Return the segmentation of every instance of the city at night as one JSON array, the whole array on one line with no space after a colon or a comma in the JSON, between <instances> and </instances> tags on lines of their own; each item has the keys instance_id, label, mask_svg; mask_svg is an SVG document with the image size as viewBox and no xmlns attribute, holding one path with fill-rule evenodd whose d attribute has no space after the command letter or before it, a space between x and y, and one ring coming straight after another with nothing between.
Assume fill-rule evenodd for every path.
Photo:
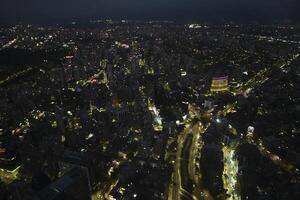
<instances>
[{"instance_id":1,"label":"city at night","mask_svg":"<svg viewBox=\"0 0 300 200\"><path fill-rule=\"evenodd\" d=\"M300 200L300 3L296 0L79 0L2 0L0 6L0 200Z\"/></svg>"}]
</instances>

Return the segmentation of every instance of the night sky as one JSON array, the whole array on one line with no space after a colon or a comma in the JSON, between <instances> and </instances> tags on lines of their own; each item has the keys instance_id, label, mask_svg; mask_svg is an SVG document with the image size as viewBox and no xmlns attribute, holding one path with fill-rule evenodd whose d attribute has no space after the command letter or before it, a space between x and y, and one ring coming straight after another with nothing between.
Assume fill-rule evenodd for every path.
<instances>
[{"instance_id":1,"label":"night sky","mask_svg":"<svg viewBox=\"0 0 300 200\"><path fill-rule=\"evenodd\" d=\"M180 21L211 20L218 21L222 20L245 21L265 21L270 22L278 20L291 20L296 22L300 22L300 0L1 0L0 13L0 23L33 22L41 23L56 22L67 22L73 20L84 20L100 18L125 19L139 19L143 20L156 19L163 19Z\"/></svg>"}]
</instances>

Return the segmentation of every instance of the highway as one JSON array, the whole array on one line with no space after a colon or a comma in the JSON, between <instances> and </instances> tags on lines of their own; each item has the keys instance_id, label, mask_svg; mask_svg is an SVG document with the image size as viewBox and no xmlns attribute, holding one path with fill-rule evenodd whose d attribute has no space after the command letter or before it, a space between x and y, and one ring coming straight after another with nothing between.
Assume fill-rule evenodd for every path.
<instances>
[{"instance_id":1,"label":"highway","mask_svg":"<svg viewBox=\"0 0 300 200\"><path fill-rule=\"evenodd\" d=\"M238 146L239 146L239 142L237 141L230 141L230 143L226 145L223 145L223 150L222 148L224 160L224 165L223 176L222 176L224 188L226 192L227 196L227 200L241 200L241 198L239 190L238 171L239 171L239 162L236 155L236 151Z\"/></svg>"},{"instance_id":2,"label":"highway","mask_svg":"<svg viewBox=\"0 0 300 200\"><path fill-rule=\"evenodd\" d=\"M208 128L210 124L205 126L198 120L195 119L201 115L195 108L191 106L190 109L190 113L189 117L185 122L185 128L179 135L177 141L177 148L176 157L174 165L174 169L172 175L168 190L168 200L178 200L182 199L189 200L189 199L194 200L200 199L209 200L213 199L210 194L202 185L202 176L199 161L201 157L201 151L204 144L202 140L202 136Z\"/></svg>"}]
</instances>

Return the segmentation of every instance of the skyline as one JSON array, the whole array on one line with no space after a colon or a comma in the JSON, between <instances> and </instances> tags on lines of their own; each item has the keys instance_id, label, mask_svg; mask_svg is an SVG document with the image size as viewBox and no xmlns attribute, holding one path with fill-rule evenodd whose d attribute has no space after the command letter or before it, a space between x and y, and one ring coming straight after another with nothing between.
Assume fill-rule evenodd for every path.
<instances>
[{"instance_id":1,"label":"skyline","mask_svg":"<svg viewBox=\"0 0 300 200\"><path fill-rule=\"evenodd\" d=\"M264 22L273 22L289 20L296 23L300 22L300 15L297 11L300 6L300 2L293 0L284 1L282 0L267 0L262 2L257 0L245 0L241 1L235 0L201 0L197 1L193 0L166 0L162 1L156 0L144 0L140 1L136 0L113 0L109 1L99 0L90 0L86 1L80 0L65 0L61 1L57 0L44 0L40 1L34 0L23 2L16 0L9 1L5 0L0 9L0 23L17 23L21 22L28 23L67 23L71 21L86 21L91 19L108 18L115 19L144 20L163 20L186 21L218 21L229 20L239 22L249 22L253 21Z\"/></svg>"}]
</instances>

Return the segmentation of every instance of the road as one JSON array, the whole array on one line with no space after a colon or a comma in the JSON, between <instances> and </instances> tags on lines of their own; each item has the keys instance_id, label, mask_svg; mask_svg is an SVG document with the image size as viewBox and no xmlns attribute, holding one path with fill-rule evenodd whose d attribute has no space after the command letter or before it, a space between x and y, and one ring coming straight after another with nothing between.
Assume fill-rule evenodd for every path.
<instances>
[{"instance_id":1,"label":"road","mask_svg":"<svg viewBox=\"0 0 300 200\"><path fill-rule=\"evenodd\" d=\"M30 67L29 67L24 70L20 71L19 71L9 76L5 79L4 80L0 80L0 85L2 85L14 80L18 79L19 78L24 77L30 73L31 72L38 69Z\"/></svg>"},{"instance_id":2,"label":"road","mask_svg":"<svg viewBox=\"0 0 300 200\"><path fill-rule=\"evenodd\" d=\"M222 146L224 147L222 149L223 153L224 167L222 179L223 179L223 185L226 192L227 198L227 200L241 200L241 198L239 190L239 182L238 178L239 166L239 162L237 157L236 154L237 147L239 146L239 141L230 141L230 143Z\"/></svg>"},{"instance_id":3,"label":"road","mask_svg":"<svg viewBox=\"0 0 300 200\"><path fill-rule=\"evenodd\" d=\"M177 147L176 156L173 173L171 179L168 190L168 200L172 200L189 199L193 200L202 199L208 200L213 199L209 193L202 185L202 176L199 162L201 155L201 151L204 144L202 140L202 136L208 128L210 124L204 126L199 120L195 120L201 115L194 107L189 107L191 108L190 113L189 118L185 122L185 128L179 135L177 141Z\"/></svg>"},{"instance_id":4,"label":"road","mask_svg":"<svg viewBox=\"0 0 300 200\"><path fill-rule=\"evenodd\" d=\"M6 44L1 47L0 50L0 51L6 48L8 48L12 45L17 42L17 39L16 38L10 41Z\"/></svg>"}]
</instances>

